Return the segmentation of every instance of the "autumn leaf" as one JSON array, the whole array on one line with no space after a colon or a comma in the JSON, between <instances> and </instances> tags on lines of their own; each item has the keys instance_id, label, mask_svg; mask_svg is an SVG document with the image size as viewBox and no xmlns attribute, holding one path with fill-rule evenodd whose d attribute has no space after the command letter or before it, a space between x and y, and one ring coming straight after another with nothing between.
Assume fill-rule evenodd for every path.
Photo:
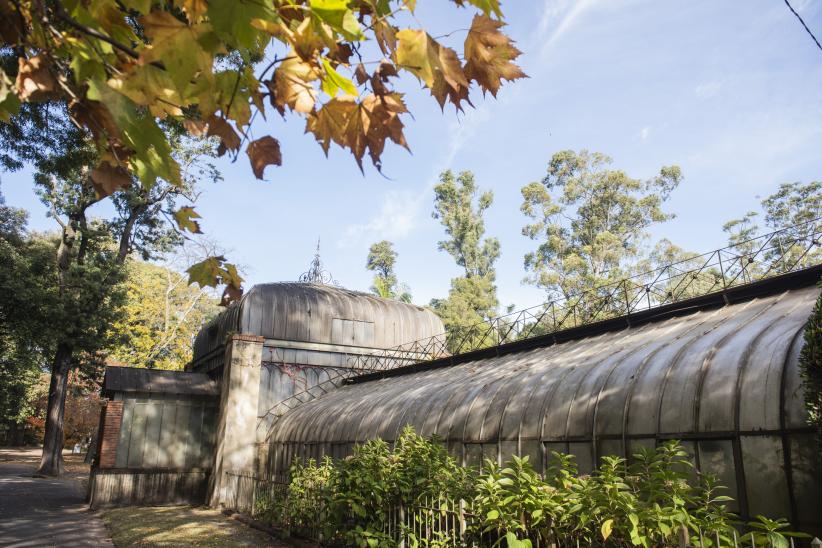
<instances>
[{"instance_id":1,"label":"autumn leaf","mask_svg":"<svg viewBox=\"0 0 822 548\"><path fill-rule=\"evenodd\" d=\"M472 25L464 44L464 53L466 61L465 74L468 78L477 82L484 92L490 92L494 97L500 87L502 79L512 81L526 76L518 66L511 61L522 53L513 46L512 40L498 30L505 24L483 15L476 15L472 21Z\"/></svg>"},{"instance_id":2,"label":"autumn leaf","mask_svg":"<svg viewBox=\"0 0 822 548\"><path fill-rule=\"evenodd\" d=\"M196 234L202 234L199 224L195 219L202 218L192 207L186 206L181 208L173 213L173 216L180 230L187 231Z\"/></svg>"},{"instance_id":3,"label":"autumn leaf","mask_svg":"<svg viewBox=\"0 0 822 548\"><path fill-rule=\"evenodd\" d=\"M358 104L353 97L345 96L331 100L307 120L306 132L313 133L327 155L331 141L350 150L361 170L363 156L368 152L373 164L379 171L382 167L380 157L384 149L385 141L389 139L401 146L408 148L403 132L403 125L398 115L408 111L399 93L382 96L369 94Z\"/></svg>"},{"instance_id":4,"label":"autumn leaf","mask_svg":"<svg viewBox=\"0 0 822 548\"><path fill-rule=\"evenodd\" d=\"M157 10L141 17L140 21L151 42L150 46L142 50L139 61L144 64L161 61L167 72L170 81L174 83L178 92L182 94L196 73L210 73L214 57L199 44L205 34L211 32L211 25L204 23L189 26L167 11Z\"/></svg>"},{"instance_id":5,"label":"autumn leaf","mask_svg":"<svg viewBox=\"0 0 822 548\"><path fill-rule=\"evenodd\" d=\"M208 128L208 124L202 120L190 119L186 119L182 122L185 128L191 136L196 137L201 137L206 136Z\"/></svg>"},{"instance_id":6,"label":"autumn leaf","mask_svg":"<svg viewBox=\"0 0 822 548\"><path fill-rule=\"evenodd\" d=\"M9 122L12 116L18 113L20 105L20 101L13 89L13 84L11 80L1 68L0 71L0 122Z\"/></svg>"},{"instance_id":7,"label":"autumn leaf","mask_svg":"<svg viewBox=\"0 0 822 548\"><path fill-rule=\"evenodd\" d=\"M274 138L270 136L265 136L250 143L246 150L251 162L253 171L257 179L263 179L264 169L269 165L275 165L280 166L282 163L281 151L279 142Z\"/></svg>"},{"instance_id":8,"label":"autumn leaf","mask_svg":"<svg viewBox=\"0 0 822 548\"><path fill-rule=\"evenodd\" d=\"M201 287L216 287L220 281L220 275L223 270L222 266L227 259L223 256L216 256L212 257L208 257L202 261L191 266L187 270L189 277L189 284L197 283Z\"/></svg>"},{"instance_id":9,"label":"autumn leaf","mask_svg":"<svg viewBox=\"0 0 822 548\"><path fill-rule=\"evenodd\" d=\"M354 97L344 96L332 99L316 112L311 114L306 123L306 131L313 134L327 155L332 141L343 147L347 146L347 139L345 135L345 129L353 112L357 107Z\"/></svg>"},{"instance_id":10,"label":"autumn leaf","mask_svg":"<svg viewBox=\"0 0 822 548\"><path fill-rule=\"evenodd\" d=\"M349 0L310 0L309 4L312 14L318 19L329 26L348 40L362 40L364 36L356 17L352 11L348 6Z\"/></svg>"},{"instance_id":11,"label":"autumn leaf","mask_svg":"<svg viewBox=\"0 0 822 548\"><path fill-rule=\"evenodd\" d=\"M280 65L274 73L273 84L269 84L269 88L272 93L272 104L278 108L282 114L286 106L297 112L308 113L312 111L316 102L317 92L310 83L318 79L318 73L314 66L300 59L295 55L291 54Z\"/></svg>"},{"instance_id":12,"label":"autumn leaf","mask_svg":"<svg viewBox=\"0 0 822 548\"><path fill-rule=\"evenodd\" d=\"M211 115L207 121L208 125L207 136L209 137L216 136L220 138L220 144L218 148L218 155L222 156L226 150L235 151L239 149L241 142L240 137L228 122L219 116Z\"/></svg>"},{"instance_id":13,"label":"autumn leaf","mask_svg":"<svg viewBox=\"0 0 822 548\"><path fill-rule=\"evenodd\" d=\"M500 18L502 17L502 13L499 0L452 0L458 5L462 7L467 2L483 11L486 16L493 14Z\"/></svg>"},{"instance_id":14,"label":"autumn leaf","mask_svg":"<svg viewBox=\"0 0 822 548\"><path fill-rule=\"evenodd\" d=\"M93 186L98 197L103 197L111 195L118 189L129 187L132 182L129 172L121 166L114 166L109 163L104 161L90 172L90 177Z\"/></svg>"},{"instance_id":15,"label":"autumn leaf","mask_svg":"<svg viewBox=\"0 0 822 548\"><path fill-rule=\"evenodd\" d=\"M338 73L326 59L322 59L322 64L324 71L324 76L322 79L322 88L325 93L332 97L336 96L338 89L349 95L357 95L357 90L352 81Z\"/></svg>"},{"instance_id":16,"label":"autumn leaf","mask_svg":"<svg viewBox=\"0 0 822 548\"><path fill-rule=\"evenodd\" d=\"M49 62L43 55L37 55L27 59L22 57L18 57L18 72L16 82L17 93L20 101L38 101L46 99L51 92L55 90L56 82L49 69Z\"/></svg>"},{"instance_id":17,"label":"autumn leaf","mask_svg":"<svg viewBox=\"0 0 822 548\"><path fill-rule=\"evenodd\" d=\"M226 262L225 256L213 256L191 266L187 270L189 277L189 284L197 283L201 287L215 287L218 285L226 285L221 301L221 306L227 306L231 302L239 299L242 295L242 285L243 279L239 274L235 265Z\"/></svg>"},{"instance_id":18,"label":"autumn leaf","mask_svg":"<svg viewBox=\"0 0 822 548\"><path fill-rule=\"evenodd\" d=\"M398 44L395 54L397 64L416 75L428 87L440 106L444 107L446 100L450 100L456 108L461 110L461 101L467 99L469 85L456 52L452 49L441 45L423 30L404 29L397 33Z\"/></svg>"}]
</instances>

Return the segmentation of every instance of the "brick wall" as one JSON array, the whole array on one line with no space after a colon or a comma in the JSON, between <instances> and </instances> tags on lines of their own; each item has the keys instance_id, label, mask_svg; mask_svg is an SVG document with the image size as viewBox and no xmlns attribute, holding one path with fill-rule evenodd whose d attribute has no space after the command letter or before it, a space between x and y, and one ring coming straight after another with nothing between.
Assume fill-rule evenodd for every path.
<instances>
[{"instance_id":1,"label":"brick wall","mask_svg":"<svg viewBox=\"0 0 822 548\"><path fill-rule=\"evenodd\" d=\"M123 411L123 401L108 401L106 406L102 409L101 425L101 429L99 437L100 443L98 455L98 464L99 468L114 468L116 461L116 453L119 440Z\"/></svg>"}]
</instances>

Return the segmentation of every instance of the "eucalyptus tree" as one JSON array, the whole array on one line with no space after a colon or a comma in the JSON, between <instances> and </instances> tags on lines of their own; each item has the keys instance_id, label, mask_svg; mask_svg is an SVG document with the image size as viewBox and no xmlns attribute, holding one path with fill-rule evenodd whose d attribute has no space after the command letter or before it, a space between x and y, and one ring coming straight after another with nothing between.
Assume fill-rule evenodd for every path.
<instances>
[{"instance_id":1,"label":"eucalyptus tree","mask_svg":"<svg viewBox=\"0 0 822 548\"><path fill-rule=\"evenodd\" d=\"M494 265L500 255L500 245L497 238L486 237L484 215L493 202L493 191L481 191L477 185L472 171L464 171L455 176L452 171L447 170L440 174L439 184L434 187L435 195L433 217L442 223L448 238L438 242L439 250L448 252L463 270L464 274L451 280L451 287L447 298L432 300L431 305L442 319L452 341L471 336L471 326L494 317L499 306L495 283L496 273Z\"/></svg>"},{"instance_id":2,"label":"eucalyptus tree","mask_svg":"<svg viewBox=\"0 0 822 548\"><path fill-rule=\"evenodd\" d=\"M760 271L771 269L777 270L812 264L817 261L822 254L818 248L807 250L822 220L822 181L814 181L807 183L794 182L781 184L775 192L761 200L761 213L756 211L749 212L741 218L730 220L722 228L728 235L728 242L738 254L748 257L757 256L750 268ZM773 232L779 231L767 244L766 249L759 250L765 243L761 240L751 240L762 232ZM756 221L762 218L762 226Z\"/></svg>"},{"instance_id":3,"label":"eucalyptus tree","mask_svg":"<svg viewBox=\"0 0 822 548\"><path fill-rule=\"evenodd\" d=\"M656 176L646 180L631 177L623 171L609 168L612 158L598 152L564 150L554 154L549 162L546 174L541 181L529 183L521 189L523 200L521 210L531 221L523 227L522 233L538 245L524 256L524 265L528 275L526 282L544 289L550 299L567 298L587 290L614 282L636 271L640 262L648 257L645 245L648 239L648 228L674 217L662 208L683 177L678 166L663 166Z\"/></svg>"},{"instance_id":4,"label":"eucalyptus tree","mask_svg":"<svg viewBox=\"0 0 822 548\"><path fill-rule=\"evenodd\" d=\"M366 264L366 269L375 272L371 292L383 298L399 300L403 302L411 302L412 297L406 284L399 283L394 269L398 255L394 249L393 243L387 240L382 240L371 245L369 251Z\"/></svg>"}]
</instances>

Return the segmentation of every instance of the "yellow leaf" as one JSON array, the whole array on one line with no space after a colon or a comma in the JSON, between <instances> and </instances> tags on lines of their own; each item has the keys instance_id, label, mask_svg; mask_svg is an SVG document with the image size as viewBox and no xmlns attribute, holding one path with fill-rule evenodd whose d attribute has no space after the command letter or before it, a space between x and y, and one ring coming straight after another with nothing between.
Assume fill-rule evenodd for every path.
<instances>
[{"instance_id":1,"label":"yellow leaf","mask_svg":"<svg viewBox=\"0 0 822 548\"><path fill-rule=\"evenodd\" d=\"M601 533L603 537L603 540L607 540L612 533L613 525L613 519L609 519L602 523L601 529Z\"/></svg>"},{"instance_id":2,"label":"yellow leaf","mask_svg":"<svg viewBox=\"0 0 822 548\"><path fill-rule=\"evenodd\" d=\"M461 110L461 101L468 99L468 83L457 55L453 49L444 47L422 30L404 29L397 33L398 44L395 54L396 63L403 68L410 71L423 81L442 108L446 100L450 100L457 108Z\"/></svg>"}]
</instances>

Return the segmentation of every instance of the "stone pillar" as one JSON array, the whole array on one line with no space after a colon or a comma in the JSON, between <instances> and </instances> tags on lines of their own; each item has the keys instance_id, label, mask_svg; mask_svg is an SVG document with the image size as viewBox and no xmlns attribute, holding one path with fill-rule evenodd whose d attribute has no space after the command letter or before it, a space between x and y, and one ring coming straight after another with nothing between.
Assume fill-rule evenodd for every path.
<instances>
[{"instance_id":1,"label":"stone pillar","mask_svg":"<svg viewBox=\"0 0 822 548\"><path fill-rule=\"evenodd\" d=\"M216 506L232 499L237 483L232 477L226 478L226 472L245 474L253 474L255 457L255 438L257 422L261 363L264 338L256 335L234 334L227 343L222 376L220 409L215 448L215 462L212 470L210 504Z\"/></svg>"},{"instance_id":2,"label":"stone pillar","mask_svg":"<svg viewBox=\"0 0 822 548\"><path fill-rule=\"evenodd\" d=\"M98 434L98 457L97 462L100 469L115 468L117 449L119 442L123 411L123 401L108 401L101 411L101 415L100 426Z\"/></svg>"}]
</instances>

